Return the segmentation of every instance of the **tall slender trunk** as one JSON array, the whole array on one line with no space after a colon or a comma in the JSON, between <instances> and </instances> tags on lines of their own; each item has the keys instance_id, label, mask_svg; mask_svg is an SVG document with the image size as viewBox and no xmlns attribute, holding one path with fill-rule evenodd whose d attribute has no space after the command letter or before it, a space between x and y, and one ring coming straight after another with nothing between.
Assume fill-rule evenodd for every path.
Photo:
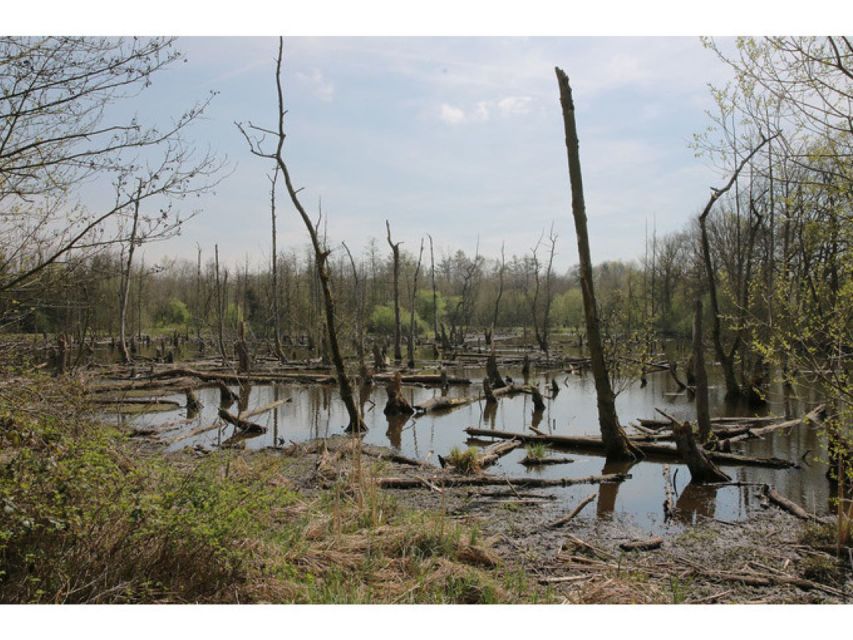
<instances>
[{"instance_id":1,"label":"tall slender trunk","mask_svg":"<svg viewBox=\"0 0 853 640\"><path fill-rule=\"evenodd\" d=\"M218 244L215 244L215 258L214 262L215 268L215 290L217 313L217 332L218 344L220 355L224 364L228 364L228 359L225 347L224 338L225 294L224 289L227 282L227 271L222 280L220 277L220 270L219 261Z\"/></svg>"},{"instance_id":2,"label":"tall slender trunk","mask_svg":"<svg viewBox=\"0 0 853 640\"><path fill-rule=\"evenodd\" d=\"M390 224L386 219L387 241L392 250L393 270L393 284L394 306L395 317L394 334L394 356L395 362L399 363L402 359L401 344L401 322L400 313L399 290L400 257L399 248L400 243L393 243L391 237Z\"/></svg>"},{"instance_id":3,"label":"tall slender trunk","mask_svg":"<svg viewBox=\"0 0 853 640\"><path fill-rule=\"evenodd\" d=\"M710 439L712 433L710 419L707 375L704 358L703 332L702 323L703 306L701 299L697 298L695 302L693 324L693 365L695 381L695 400L700 440L703 444Z\"/></svg>"},{"instance_id":4,"label":"tall slender trunk","mask_svg":"<svg viewBox=\"0 0 853 640\"><path fill-rule=\"evenodd\" d=\"M127 313L131 277L132 261L135 250L138 225L140 200L141 194L142 184L140 179L134 204L133 218L127 258L122 274L120 296L120 348L123 362L128 363L132 360L130 352L128 348L126 335Z\"/></svg>"},{"instance_id":5,"label":"tall slender trunk","mask_svg":"<svg viewBox=\"0 0 853 640\"><path fill-rule=\"evenodd\" d=\"M285 115L284 96L282 83L283 39L280 36L276 67L276 82L278 109L278 119L276 137L276 149L274 153L266 153L261 150L260 141L252 139L241 126L240 129L254 154L266 158L275 160L284 178L287 191L293 205L297 210L305 226L311 240L316 271L320 284L325 314L325 321L328 337L328 349L337 377L340 395L348 414L349 422L347 429L351 431L362 431L366 429L348 377L339 345L336 327L335 304L331 288L328 266L329 249L322 244L314 224L298 197L297 191L294 187L286 164L283 157L283 148L285 140Z\"/></svg>"},{"instance_id":6,"label":"tall slender trunk","mask_svg":"<svg viewBox=\"0 0 853 640\"><path fill-rule=\"evenodd\" d=\"M596 390L600 428L608 459L638 459L644 456L628 439L618 420L615 405L615 396L612 389L603 352L598 315L593 285L591 256L589 245L577 132L574 113L574 105L568 77L561 69L555 68L560 94L565 133L572 199L572 210L577 238L580 267L580 277L588 341Z\"/></svg>"},{"instance_id":7,"label":"tall slender trunk","mask_svg":"<svg viewBox=\"0 0 853 640\"><path fill-rule=\"evenodd\" d=\"M272 255L272 291L274 346L276 356L280 362L285 362L286 358L283 351L280 334L279 294L277 265L278 261L277 247L276 212L275 190L279 171L278 165L276 165L271 182L270 203L272 228L271 233Z\"/></svg>"},{"instance_id":8,"label":"tall slender trunk","mask_svg":"<svg viewBox=\"0 0 853 640\"><path fill-rule=\"evenodd\" d=\"M407 348L408 360L407 364L410 369L415 368L414 349L415 328L416 324L415 304L416 300L418 279L423 253L423 238L421 241L419 255L417 264L414 275L411 297L409 338Z\"/></svg>"}]
</instances>

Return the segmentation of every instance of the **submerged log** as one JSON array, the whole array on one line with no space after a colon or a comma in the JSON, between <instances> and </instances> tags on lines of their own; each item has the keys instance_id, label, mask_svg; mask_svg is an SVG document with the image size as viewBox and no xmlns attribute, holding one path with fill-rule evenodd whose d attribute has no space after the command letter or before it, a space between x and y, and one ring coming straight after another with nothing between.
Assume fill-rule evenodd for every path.
<instances>
[{"instance_id":1,"label":"submerged log","mask_svg":"<svg viewBox=\"0 0 853 640\"><path fill-rule=\"evenodd\" d=\"M553 479L522 477L466 476L446 475L429 477L428 481L439 486L451 487L508 485L516 487L562 487L580 484L589 484L621 482L629 478L630 474L606 474L608 475L591 476L579 478L565 478ZM391 489L406 489L421 488L425 486L422 478L406 477L382 477L375 479L379 487Z\"/></svg>"},{"instance_id":2,"label":"submerged log","mask_svg":"<svg viewBox=\"0 0 853 640\"><path fill-rule=\"evenodd\" d=\"M663 539L659 537L653 537L646 539L634 540L620 543L620 548L625 551L643 551L657 549L661 547L663 543Z\"/></svg>"},{"instance_id":3,"label":"submerged log","mask_svg":"<svg viewBox=\"0 0 853 640\"><path fill-rule=\"evenodd\" d=\"M409 374L401 375L401 384L419 384L433 386L460 386L469 385L472 383L470 379L462 377L447 376L445 372L444 374ZM372 377L377 381L392 381L396 374L377 374Z\"/></svg>"},{"instance_id":4,"label":"submerged log","mask_svg":"<svg viewBox=\"0 0 853 640\"><path fill-rule=\"evenodd\" d=\"M597 493L592 493L581 501L574 509L565 516L553 522L548 525L549 528L557 528L563 526L569 522L582 511L584 507L593 501L597 497Z\"/></svg>"},{"instance_id":5,"label":"submerged log","mask_svg":"<svg viewBox=\"0 0 853 640\"><path fill-rule=\"evenodd\" d=\"M526 434L470 427L465 429L468 435L480 437L491 437L503 439L520 439L525 443L542 443L569 450L576 450L580 452L601 455L605 455L605 447L601 439L593 436L530 435ZM776 468L787 468L796 466L796 464L779 458L764 458L712 451L707 451L709 458L718 463L729 465L758 466ZM672 462L681 460L679 453L675 447L654 443L643 442L634 440L633 444L650 457Z\"/></svg>"}]
</instances>

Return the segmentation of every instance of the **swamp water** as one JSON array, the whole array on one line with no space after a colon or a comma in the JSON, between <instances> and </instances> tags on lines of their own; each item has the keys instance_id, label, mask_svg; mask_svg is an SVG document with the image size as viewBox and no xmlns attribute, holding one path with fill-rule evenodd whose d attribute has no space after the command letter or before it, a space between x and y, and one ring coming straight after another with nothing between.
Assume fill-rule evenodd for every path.
<instances>
[{"instance_id":1,"label":"swamp water","mask_svg":"<svg viewBox=\"0 0 853 640\"><path fill-rule=\"evenodd\" d=\"M554 435L599 435L594 387L591 375L579 376L556 372L532 375L530 381L550 395L550 380L554 376L561 390L540 415L535 415L529 394L501 398L494 409L489 411L483 400L442 413L390 420L382 412L387 397L384 384L375 385L360 395L367 429L364 442L389 447L405 455L438 465L437 455L447 456L454 447L465 449L468 445L467 426L529 434L529 425ZM565 478L627 471L632 476L623 483L575 486L549 489L569 509L594 491L597 495L594 509L599 517L625 517L643 529L654 531L663 526L664 480L662 463L644 461L633 466L605 465L602 457L548 449L548 455L572 458L573 463L527 468L519 462L527 455L524 446L497 461L487 472L494 475ZM802 468L782 469L721 466L734 480L746 483L770 483L781 493L812 512L823 515L829 511L830 486L827 480L823 438L817 428L805 425L740 443L736 450L756 456L774 456L799 463ZM280 447L314 438L341 435L348 416L335 388L327 385L253 385L248 395L248 410L285 398L292 401L250 420L267 427L267 433L242 441L247 449ZM701 516L730 522L744 519L762 502L755 486L702 487L689 485L690 473L684 465L670 464L670 473L674 475L677 509L676 519L687 524ZM696 419L692 397L679 391L667 372L648 373L648 385L632 384L617 397L617 411L624 426L638 418L659 418L655 406L680 419ZM786 397L781 387L773 388L761 415L802 416L820 401L815 395L800 387L797 398ZM218 421L219 389L203 388L195 393L204 406L196 418L173 433L173 437ZM726 405L718 371L712 370L709 375L711 416L754 415L758 412ZM170 445L170 451L189 446L216 447L234 434L235 428L227 424ZM154 426L186 417L185 408L173 411L113 417L137 427ZM449 369L447 374L469 377L475 384L451 387L447 396L460 397L476 394L485 371L475 367ZM440 394L438 389L403 386L403 393L413 405ZM502 374L521 380L520 369L504 366ZM185 402L182 394L162 398ZM580 515L590 517L592 504Z\"/></svg>"}]
</instances>

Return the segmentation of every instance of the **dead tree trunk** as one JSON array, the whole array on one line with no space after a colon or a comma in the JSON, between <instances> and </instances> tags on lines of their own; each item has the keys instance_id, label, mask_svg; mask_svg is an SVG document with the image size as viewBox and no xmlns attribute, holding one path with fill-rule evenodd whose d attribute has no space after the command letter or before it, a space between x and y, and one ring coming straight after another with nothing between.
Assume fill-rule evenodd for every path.
<instances>
[{"instance_id":1,"label":"dead tree trunk","mask_svg":"<svg viewBox=\"0 0 853 640\"><path fill-rule=\"evenodd\" d=\"M218 244L215 244L215 259L214 263L215 273L215 289L217 312L217 336L220 355L224 364L228 365L228 360L225 348L224 337L225 305L225 299L224 290L227 283L227 270L224 275L224 279L220 279Z\"/></svg>"},{"instance_id":2,"label":"dead tree trunk","mask_svg":"<svg viewBox=\"0 0 853 640\"><path fill-rule=\"evenodd\" d=\"M493 351L487 358L486 367L486 373L492 389L499 389L505 387L506 383L501 376L498 369L497 364L496 356Z\"/></svg>"},{"instance_id":3,"label":"dead tree trunk","mask_svg":"<svg viewBox=\"0 0 853 640\"><path fill-rule=\"evenodd\" d=\"M502 244L501 253L501 262L498 274L499 283L498 284L498 291L496 297L491 326L486 335L486 345L491 346L494 336L499 315L500 305L504 290L505 258L505 249L504 244Z\"/></svg>"},{"instance_id":4,"label":"dead tree trunk","mask_svg":"<svg viewBox=\"0 0 853 640\"><path fill-rule=\"evenodd\" d=\"M704 449L697 445L689 422L679 423L673 420L673 432L677 449L681 458L689 468L691 475L691 482L700 483L727 482L732 479L718 468L715 463L709 459Z\"/></svg>"},{"instance_id":5,"label":"dead tree trunk","mask_svg":"<svg viewBox=\"0 0 853 640\"><path fill-rule=\"evenodd\" d=\"M434 343L434 350L437 358L437 345L439 338L438 307L437 302L437 296L434 259L433 242L431 235L428 235L430 246L431 270L432 298L433 296L433 321Z\"/></svg>"},{"instance_id":6,"label":"dead tree trunk","mask_svg":"<svg viewBox=\"0 0 853 640\"><path fill-rule=\"evenodd\" d=\"M710 439L712 432L709 409L708 384L704 358L704 351L702 321L703 308L701 299L697 298L695 302L693 326L693 349L692 358L695 381L695 399L700 441L702 445Z\"/></svg>"},{"instance_id":7,"label":"dead tree trunk","mask_svg":"<svg viewBox=\"0 0 853 640\"><path fill-rule=\"evenodd\" d=\"M235 353L237 357L238 365L238 373L249 374L251 369L251 360L245 334L246 329L246 325L245 321L241 321L239 328L239 334L238 339L235 343Z\"/></svg>"},{"instance_id":8,"label":"dead tree trunk","mask_svg":"<svg viewBox=\"0 0 853 640\"><path fill-rule=\"evenodd\" d=\"M568 77L561 69L556 68L565 130L572 199L572 209L577 237L581 284L587 335L596 390L600 429L606 449L608 459L639 459L643 455L628 439L618 420L615 407L615 396L612 389L603 352L598 315L593 286L592 265L589 245L579 152L579 144L574 114L574 105Z\"/></svg>"},{"instance_id":9,"label":"dead tree trunk","mask_svg":"<svg viewBox=\"0 0 853 640\"><path fill-rule=\"evenodd\" d=\"M393 283L394 305L395 318L394 333L394 359L396 363L400 363L402 359L401 344L401 321L400 312L399 289L400 256L399 247L401 243L393 243L391 238L390 223L386 219L387 241L392 250L393 270Z\"/></svg>"},{"instance_id":10,"label":"dead tree trunk","mask_svg":"<svg viewBox=\"0 0 853 640\"><path fill-rule=\"evenodd\" d=\"M352 268L354 283L355 311L355 327L356 335L355 340L356 354L359 365L359 374L363 383L371 383L371 377L366 365L365 358L364 335L364 310L366 293L363 289L363 283L360 277L353 257L346 243L342 241L342 245L346 251Z\"/></svg>"},{"instance_id":11,"label":"dead tree trunk","mask_svg":"<svg viewBox=\"0 0 853 640\"><path fill-rule=\"evenodd\" d=\"M289 196L305 225L311 240L315 261L316 271L320 282L323 298L330 353L337 377L341 398L347 410L349 419L348 430L361 431L366 429L347 374L339 346L336 328L335 308L327 262L330 251L322 245L314 224L298 197L297 191L293 186L288 169L283 157L283 147L286 136L284 126L286 113L281 75L283 56L283 38L280 37L276 66L276 83L278 103L278 122L276 136L277 145L274 154L266 153L261 150L262 139L252 139L242 126L239 127L247 141L253 154L266 158L275 160L282 173ZM262 136L270 132L250 124L251 129Z\"/></svg>"},{"instance_id":12,"label":"dead tree trunk","mask_svg":"<svg viewBox=\"0 0 853 640\"><path fill-rule=\"evenodd\" d=\"M415 365L414 352L414 347L416 320L415 306L417 290L418 279L423 253L423 238L421 241L419 255L417 265L414 274L411 296L410 313L410 321L409 336L407 346L407 350L408 360L407 364L410 369L414 369Z\"/></svg>"},{"instance_id":13,"label":"dead tree trunk","mask_svg":"<svg viewBox=\"0 0 853 640\"><path fill-rule=\"evenodd\" d=\"M402 378L400 372L397 371L391 381L387 382L386 389L388 397L383 413L387 416L412 415L416 411L402 394L401 389Z\"/></svg>"},{"instance_id":14,"label":"dead tree trunk","mask_svg":"<svg viewBox=\"0 0 853 640\"><path fill-rule=\"evenodd\" d=\"M271 234L272 248L272 295L273 317L274 346L276 358L282 363L286 362L286 357L283 351L280 332L279 293L278 283L277 264L278 263L276 229L276 208L275 193L277 180L279 172L278 164L276 165L273 176L271 179L271 210L272 230Z\"/></svg>"},{"instance_id":15,"label":"dead tree trunk","mask_svg":"<svg viewBox=\"0 0 853 640\"><path fill-rule=\"evenodd\" d=\"M126 336L127 314L127 310L129 297L132 261L135 250L139 216L139 211L142 183L140 179L134 204L133 217L130 237L128 244L128 252L127 259L122 274L120 296L120 347L122 359L124 363L130 363L132 359L129 350Z\"/></svg>"}]
</instances>

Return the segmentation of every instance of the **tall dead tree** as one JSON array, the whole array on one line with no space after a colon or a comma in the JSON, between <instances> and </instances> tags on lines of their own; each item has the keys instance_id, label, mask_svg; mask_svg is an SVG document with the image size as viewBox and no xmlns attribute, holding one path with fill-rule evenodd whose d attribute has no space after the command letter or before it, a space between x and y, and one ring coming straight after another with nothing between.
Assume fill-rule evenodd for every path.
<instances>
[{"instance_id":1,"label":"tall dead tree","mask_svg":"<svg viewBox=\"0 0 853 640\"><path fill-rule=\"evenodd\" d=\"M276 230L276 185L279 173L278 165L276 164L273 176L270 180L271 184L270 197L270 203L272 227L271 235L272 253L272 262L271 266L272 284L273 325L275 354L278 359L282 363L286 361L286 357L283 351L281 340L280 331L279 294L277 266L278 260Z\"/></svg>"},{"instance_id":2,"label":"tall dead tree","mask_svg":"<svg viewBox=\"0 0 853 640\"><path fill-rule=\"evenodd\" d=\"M435 266L433 246L433 241L431 235L428 235L430 246L431 270L432 298L433 296L433 324L434 340L437 344L439 337L438 310L435 271Z\"/></svg>"},{"instance_id":3,"label":"tall dead tree","mask_svg":"<svg viewBox=\"0 0 853 640\"><path fill-rule=\"evenodd\" d=\"M486 344L490 346L492 342L496 328L500 308L500 304L504 290L504 278L506 266L505 259L505 247L502 242L501 253L501 261L498 273L498 291L496 297L491 326L486 333Z\"/></svg>"},{"instance_id":4,"label":"tall dead tree","mask_svg":"<svg viewBox=\"0 0 853 640\"><path fill-rule=\"evenodd\" d=\"M217 337L220 356L224 364L228 364L228 359L225 347L224 338L225 306L227 281L228 273L225 269L224 278L220 278L220 272L218 244L215 244L214 262L215 276L215 290L217 314Z\"/></svg>"},{"instance_id":5,"label":"tall dead tree","mask_svg":"<svg viewBox=\"0 0 853 640\"><path fill-rule=\"evenodd\" d=\"M410 324L407 348L408 361L407 364L410 369L415 368L414 350L414 346L416 319L415 306L417 290L418 278L421 266L423 251L423 238L421 238L420 249L416 268L414 274L411 294L410 315Z\"/></svg>"},{"instance_id":6,"label":"tall dead tree","mask_svg":"<svg viewBox=\"0 0 853 640\"><path fill-rule=\"evenodd\" d=\"M392 250L393 270L393 283L394 305L395 318L394 333L394 356L395 362L399 363L402 359L401 346L401 322L400 313L399 290L400 254L399 247L401 242L394 243L391 238L390 223L386 219L387 241Z\"/></svg>"},{"instance_id":7,"label":"tall dead tree","mask_svg":"<svg viewBox=\"0 0 853 640\"><path fill-rule=\"evenodd\" d=\"M735 375L734 362L734 356L741 341L736 340L728 354L722 344L721 316L717 293L716 277L711 256L710 244L706 227L706 221L709 214L717 200L732 188L742 170L752 158L770 139L775 138L778 134L767 138L763 136L761 140L751 151L747 156L743 158L730 177L729 181L721 188L717 189L712 188L712 193L706 205L698 219L700 227L702 252L713 317L712 330L712 336L716 358L720 361L723 371L726 388L726 397L735 398L740 396L742 392Z\"/></svg>"},{"instance_id":8,"label":"tall dead tree","mask_svg":"<svg viewBox=\"0 0 853 640\"><path fill-rule=\"evenodd\" d=\"M137 242L137 235L142 184L140 179L133 205L133 215L130 236L128 242L127 260L123 267L121 275L120 304L120 346L123 363L129 363L132 359L128 348L126 332L127 318L127 310L129 298L132 262Z\"/></svg>"},{"instance_id":9,"label":"tall dead tree","mask_svg":"<svg viewBox=\"0 0 853 640\"><path fill-rule=\"evenodd\" d=\"M247 142L252 153L260 157L275 160L284 178L287 191L306 228L310 238L314 256L316 270L322 290L330 355L336 372L341 398L347 410L349 422L347 429L351 431L362 431L366 429L347 374L338 341L336 326L334 298L331 289L328 262L330 251L322 245L316 227L298 197L298 191L294 188L289 171L283 157L283 148L286 136L285 131L285 118L284 95L282 82L283 38L280 36L276 65L276 82L278 105L278 121L276 130L269 130L249 123L248 128L262 137L254 139L241 124L237 125ZM273 153L263 152L262 145L264 135L272 135L276 140L276 148Z\"/></svg>"},{"instance_id":10,"label":"tall dead tree","mask_svg":"<svg viewBox=\"0 0 853 640\"><path fill-rule=\"evenodd\" d=\"M559 89L564 125L572 199L572 210L577 238L581 287L584 306L584 313L593 374L596 390L600 428L608 459L638 459L643 457L639 449L629 441L618 420L615 405L615 399L605 361L597 309L593 286L592 265L588 237L578 140L571 89L568 77L561 69L555 68Z\"/></svg>"},{"instance_id":11,"label":"tall dead tree","mask_svg":"<svg viewBox=\"0 0 853 640\"><path fill-rule=\"evenodd\" d=\"M359 277L358 269L351 252L345 242L341 242L348 256L350 262L353 275L354 284L355 312L355 330L356 334L355 339L356 355L359 365L359 373L362 383L371 383L371 378L365 360L364 331L364 315L366 296L364 289L363 279Z\"/></svg>"},{"instance_id":12,"label":"tall dead tree","mask_svg":"<svg viewBox=\"0 0 853 640\"><path fill-rule=\"evenodd\" d=\"M696 298L694 310L692 358L695 382L695 400L700 440L703 444L710 439L712 432L710 418L707 374L705 366L702 321L703 307L701 299Z\"/></svg>"}]
</instances>

